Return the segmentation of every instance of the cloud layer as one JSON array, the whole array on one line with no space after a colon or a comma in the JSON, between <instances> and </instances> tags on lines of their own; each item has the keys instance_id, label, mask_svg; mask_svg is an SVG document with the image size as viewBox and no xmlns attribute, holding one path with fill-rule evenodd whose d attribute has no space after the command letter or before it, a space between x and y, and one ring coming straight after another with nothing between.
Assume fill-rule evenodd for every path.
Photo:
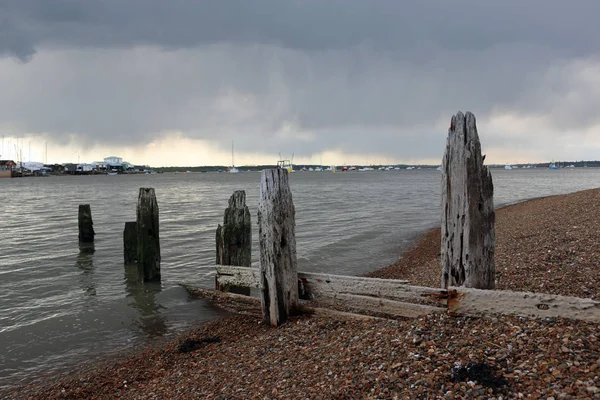
<instances>
[{"instance_id":1,"label":"cloud layer","mask_svg":"<svg viewBox=\"0 0 600 400\"><path fill-rule=\"evenodd\" d=\"M532 159L593 158L600 148L596 133L600 123L600 51L599 2L579 1L576 8L560 1L507 1L494 3L475 1L421 1L415 6L393 1L214 1L102 0L91 2L80 0L5 0L0 6L0 129L8 135L43 134L55 143L117 144L136 148L175 132L192 140L207 141L227 150L234 139L237 152L275 155L280 151L306 157L326 151L402 160L441 159L448 121L457 109L475 112L484 149L492 162L505 162L511 151ZM573 141L586 145L566 148Z\"/></svg>"}]
</instances>

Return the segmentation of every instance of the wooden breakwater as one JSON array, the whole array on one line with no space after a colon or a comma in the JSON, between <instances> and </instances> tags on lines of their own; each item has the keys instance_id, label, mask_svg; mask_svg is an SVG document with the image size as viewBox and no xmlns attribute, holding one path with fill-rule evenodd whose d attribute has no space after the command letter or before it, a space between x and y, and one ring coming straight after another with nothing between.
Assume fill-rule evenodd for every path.
<instances>
[{"instance_id":1,"label":"wooden breakwater","mask_svg":"<svg viewBox=\"0 0 600 400\"><path fill-rule=\"evenodd\" d=\"M266 170L261 177L259 215L260 239L260 269L237 266L216 265L217 288L223 285L245 286L260 289L264 323L276 326L284 322L289 315L303 308L302 300L318 300L320 304L338 306L361 313L371 313L405 317L415 317L434 312L448 312L454 315L483 316L493 314L500 314L535 317L561 317L600 322L600 302L581 298L526 292L494 291L495 266L493 260L495 241L492 177L485 167L474 114L458 112L451 120L442 167L441 219L442 223L440 279L440 289L414 286L405 281L300 272L296 270L294 227L294 210L285 171L280 169Z\"/></svg>"},{"instance_id":2,"label":"wooden breakwater","mask_svg":"<svg viewBox=\"0 0 600 400\"><path fill-rule=\"evenodd\" d=\"M382 315L412 318L431 313L444 312L458 315L481 316L496 314L542 317L561 317L600 322L600 302L582 298L535 293L493 290L495 270L493 259L495 243L492 178L485 166L474 115L458 113L452 117L442 166L440 210L442 222L440 280L440 288L418 287L404 280L369 278L297 271L295 228L295 210L286 169L276 168L263 170L260 179L258 214L259 236L259 268L251 268L251 221L243 190L234 192L224 213L223 224L218 226L215 238L216 261L215 294L240 299L239 294L224 293L234 291L248 295L254 288L258 293L264 323L274 326L282 325L293 315L307 310L307 302L317 301L323 307L340 308L364 315ZM126 222L123 233L124 264L137 263L139 279L143 281L159 281L161 277L161 259L159 233L159 209L154 188L140 188L135 221ZM93 236L90 206L80 209L80 238Z\"/></svg>"}]
</instances>

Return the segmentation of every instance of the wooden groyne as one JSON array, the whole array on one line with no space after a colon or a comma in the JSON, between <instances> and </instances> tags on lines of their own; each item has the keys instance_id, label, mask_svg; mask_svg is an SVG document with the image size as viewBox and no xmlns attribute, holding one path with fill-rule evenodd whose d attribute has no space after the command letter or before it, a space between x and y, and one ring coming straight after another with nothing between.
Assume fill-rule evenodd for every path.
<instances>
[{"instance_id":1,"label":"wooden groyne","mask_svg":"<svg viewBox=\"0 0 600 400\"><path fill-rule=\"evenodd\" d=\"M276 326L284 322L291 313L304 307L303 301L317 300L321 304L328 304L360 313L383 314L391 316L414 317L436 312L448 312L454 315L482 316L500 314L533 317L560 317L600 322L600 302L582 298L525 292L488 290L494 288L495 267L493 259L495 242L492 178L483 162L474 114L458 112L451 120L443 166L441 207L442 225L440 279L443 286L439 289L413 286L401 280L341 276L300 272L296 270L293 203L284 170L264 170L261 179L259 213L260 243L261 253L259 269L236 266L216 266L218 284L254 287L260 290L264 323Z\"/></svg>"}]
</instances>

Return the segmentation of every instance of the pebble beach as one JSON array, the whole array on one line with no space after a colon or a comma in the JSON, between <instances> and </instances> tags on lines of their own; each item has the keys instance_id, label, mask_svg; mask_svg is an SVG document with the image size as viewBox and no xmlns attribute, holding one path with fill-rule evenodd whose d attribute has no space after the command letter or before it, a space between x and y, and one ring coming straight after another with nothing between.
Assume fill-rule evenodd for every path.
<instances>
[{"instance_id":1,"label":"pebble beach","mask_svg":"<svg viewBox=\"0 0 600 400\"><path fill-rule=\"evenodd\" d=\"M416 319L356 319L310 315L297 316L279 328L266 327L261 322L259 311L249 306L243 315L235 315L210 322L171 341L99 363L79 367L70 374L42 380L0 395L4 398L25 399L430 399L600 399L600 324L554 318L534 319L493 315L485 318L452 317L446 314L434 314ZM600 188L570 194L536 199L496 210L496 247L495 256L497 289L539 292L600 299ZM370 273L372 277L406 279L413 285L440 287L440 230L436 229L421 235L395 264Z\"/></svg>"}]
</instances>

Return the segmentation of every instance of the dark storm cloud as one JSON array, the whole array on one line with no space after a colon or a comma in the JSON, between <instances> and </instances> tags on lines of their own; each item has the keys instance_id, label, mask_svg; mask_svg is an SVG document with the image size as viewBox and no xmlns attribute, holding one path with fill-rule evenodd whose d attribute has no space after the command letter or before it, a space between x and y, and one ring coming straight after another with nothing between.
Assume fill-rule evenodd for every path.
<instances>
[{"instance_id":1,"label":"dark storm cloud","mask_svg":"<svg viewBox=\"0 0 600 400\"><path fill-rule=\"evenodd\" d=\"M549 119L556 130L589 128L600 122L598 64L600 25L596 23L600 1L517 1L487 2L475 0L402 2L398 1L302 1L256 0L252 1L128 0L3 0L0 4L0 54L7 56L1 62L0 120L21 132L47 132L64 140L75 132L83 140L101 142L111 140L129 144L144 143L165 131L178 130L191 137L227 142L234 137L239 151L273 151L288 147L308 154L332 147L351 152L381 152L394 156L435 157L443 145L446 122L457 109L474 111L481 123L495 113ZM503 145L502 129L491 132L481 132L493 136L488 143ZM532 143L531 132L523 131L524 143Z\"/></svg>"},{"instance_id":2,"label":"dark storm cloud","mask_svg":"<svg viewBox=\"0 0 600 400\"><path fill-rule=\"evenodd\" d=\"M425 0L417 2L345 0L334 1L310 0L231 0L227 1L155 0L3 0L1 6L3 40L0 45L3 52L21 57L32 54L33 50L43 44L73 46L126 47L138 45L155 45L173 48L191 47L203 44L228 42L274 44L293 49L312 50L345 49L365 42L380 50L418 50L422 45L435 44L446 50L482 50L502 43L528 43L562 49L570 54L584 54L598 49L600 3L594 0L580 0L574 3L547 0L487 2L474 0L438 1Z\"/></svg>"}]
</instances>

